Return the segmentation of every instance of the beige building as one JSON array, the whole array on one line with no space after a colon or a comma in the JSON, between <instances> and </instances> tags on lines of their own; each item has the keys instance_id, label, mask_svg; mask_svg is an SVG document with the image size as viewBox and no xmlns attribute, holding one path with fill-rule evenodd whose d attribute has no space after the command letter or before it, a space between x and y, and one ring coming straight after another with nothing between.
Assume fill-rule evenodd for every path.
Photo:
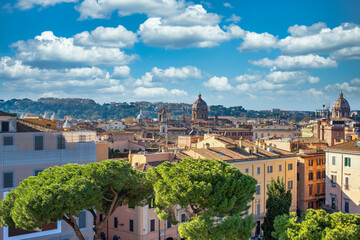
<instances>
[{"instance_id":1,"label":"beige building","mask_svg":"<svg viewBox=\"0 0 360 240\"><path fill-rule=\"evenodd\" d=\"M258 181L256 188L255 198L250 205L249 214L253 213L255 218L256 223L255 234L259 234L261 231L260 226L265 215L266 208L267 190L266 186L270 183L271 179L275 179L279 177L284 180L287 189L291 189L292 195L292 203L290 211L295 212L297 208L297 186L296 182L297 164L297 157L293 153L269 146L262 141L253 142L244 140L236 141L220 135L209 134L204 136L204 140L197 143L197 148L195 148L183 151L181 158L189 156L193 158L211 158L225 161L239 169L243 173L253 176Z\"/></svg>"},{"instance_id":2,"label":"beige building","mask_svg":"<svg viewBox=\"0 0 360 240\"><path fill-rule=\"evenodd\" d=\"M96 133L89 131L70 132L60 131L55 131L53 127L47 128L43 120L39 123L33 119L30 122L23 119L17 119L16 114L11 114L0 111L0 201L5 198L7 193L16 187L24 179L30 176L35 176L44 169L56 165L63 165L69 163L75 163L84 164L96 161ZM48 239L73 240L77 239L72 228L62 220L57 222L44 226L41 231L35 232L28 232L11 227L0 227L0 239L5 240L36 239ZM82 211L78 220L79 227L86 239L92 237L92 216L85 211Z\"/></svg>"},{"instance_id":3,"label":"beige building","mask_svg":"<svg viewBox=\"0 0 360 240\"><path fill-rule=\"evenodd\" d=\"M257 139L269 137L291 138L296 137L300 137L302 136L302 132L298 130L296 126L294 125L286 125L276 124L272 125L262 124L254 124L252 127L253 136L252 137L253 142Z\"/></svg>"},{"instance_id":4,"label":"beige building","mask_svg":"<svg viewBox=\"0 0 360 240\"><path fill-rule=\"evenodd\" d=\"M181 239L178 232L178 225L172 225L167 221L159 220L155 212L154 203L149 203L151 204L141 207L137 207L133 208L128 206L120 206L109 219L107 223L102 230L101 236L110 239L133 240L152 240L156 239L167 240L179 240ZM134 168L145 172L149 169L158 165L165 161L176 162L175 156L173 153L165 152L150 153L144 152L134 154L129 153L129 160ZM186 221L186 214L183 208L176 208L176 214L177 218L180 223ZM102 217L100 214L99 216L100 220Z\"/></svg>"},{"instance_id":5,"label":"beige building","mask_svg":"<svg viewBox=\"0 0 360 240\"><path fill-rule=\"evenodd\" d=\"M340 144L330 147L325 150L326 154L326 205L330 208L347 213L353 213L360 214L360 140L354 140L352 141Z\"/></svg>"}]
</instances>

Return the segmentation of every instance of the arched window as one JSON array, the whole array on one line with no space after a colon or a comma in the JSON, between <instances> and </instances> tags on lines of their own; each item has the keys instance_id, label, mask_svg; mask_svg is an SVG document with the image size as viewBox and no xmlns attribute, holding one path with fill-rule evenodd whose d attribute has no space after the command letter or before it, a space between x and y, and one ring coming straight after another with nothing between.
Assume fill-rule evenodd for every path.
<instances>
[{"instance_id":1,"label":"arched window","mask_svg":"<svg viewBox=\"0 0 360 240\"><path fill-rule=\"evenodd\" d=\"M120 238L115 234L112 239L115 240L119 240Z\"/></svg>"}]
</instances>

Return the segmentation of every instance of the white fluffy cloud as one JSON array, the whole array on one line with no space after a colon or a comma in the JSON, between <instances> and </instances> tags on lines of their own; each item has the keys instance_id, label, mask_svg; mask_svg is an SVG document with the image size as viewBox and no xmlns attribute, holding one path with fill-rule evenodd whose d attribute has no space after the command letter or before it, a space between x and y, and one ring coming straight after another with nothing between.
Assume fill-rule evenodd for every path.
<instances>
[{"instance_id":1,"label":"white fluffy cloud","mask_svg":"<svg viewBox=\"0 0 360 240\"><path fill-rule=\"evenodd\" d=\"M87 31L74 35L74 45L95 46L109 47L118 48L130 48L138 41L137 34L127 30L124 26L119 25L119 26L115 28L109 27L101 27L103 26L98 27L90 33Z\"/></svg>"},{"instance_id":2,"label":"white fluffy cloud","mask_svg":"<svg viewBox=\"0 0 360 240\"><path fill-rule=\"evenodd\" d=\"M127 55L122 51L117 48L107 48L95 46L89 47L78 46L74 45L74 39L72 38L57 37L50 31L45 31L39 36L37 36L33 39L25 41L19 41L11 45L16 48L16 54L19 59L27 63L35 65L58 67L65 66L71 66L108 65L112 65L127 64L136 58L136 55L131 56Z\"/></svg>"},{"instance_id":3,"label":"white fluffy cloud","mask_svg":"<svg viewBox=\"0 0 360 240\"><path fill-rule=\"evenodd\" d=\"M358 47L354 47L344 48L336 51L332 53L331 53L330 57L333 59L345 61L343 60L359 60L360 58L360 46Z\"/></svg>"},{"instance_id":4,"label":"white fluffy cloud","mask_svg":"<svg viewBox=\"0 0 360 240\"><path fill-rule=\"evenodd\" d=\"M163 19L163 24L167 25L178 26L193 26L197 25L204 26L210 26L218 24L220 21L220 17L216 14L212 13L208 13L203 7L202 5L190 5L181 13L173 16L169 16Z\"/></svg>"},{"instance_id":5,"label":"white fluffy cloud","mask_svg":"<svg viewBox=\"0 0 360 240\"><path fill-rule=\"evenodd\" d=\"M152 72L147 72L140 78L135 80L135 85L140 86L148 86L146 87L152 86L160 81L174 80L179 79L197 79L202 78L202 74L201 70L193 66L187 66L180 68L170 67L166 69L161 69L157 67L155 67L150 71Z\"/></svg>"},{"instance_id":6,"label":"white fluffy cloud","mask_svg":"<svg viewBox=\"0 0 360 240\"><path fill-rule=\"evenodd\" d=\"M170 98L173 96L184 96L188 93L182 90L176 89L169 90L165 88L161 87L148 88L142 87L138 87L133 91L136 96L139 97L149 98L162 97L162 96Z\"/></svg>"},{"instance_id":7,"label":"white fluffy cloud","mask_svg":"<svg viewBox=\"0 0 360 240\"><path fill-rule=\"evenodd\" d=\"M220 42L227 41L233 38L237 38L242 30L237 26L232 25L227 28L227 31L222 30L218 25L209 26L211 25L202 26L204 25L188 26L176 26L163 24L162 19L160 18L150 18L141 24L138 32L143 42L148 45L153 46L171 48L201 47L199 48L218 46Z\"/></svg>"},{"instance_id":8,"label":"white fluffy cloud","mask_svg":"<svg viewBox=\"0 0 360 240\"><path fill-rule=\"evenodd\" d=\"M268 33L261 33L261 34L254 32L250 32L246 31L243 37L244 42L242 42L238 48L239 52L248 51L256 51L264 49L269 49L275 47L278 38Z\"/></svg>"},{"instance_id":9,"label":"white fluffy cloud","mask_svg":"<svg viewBox=\"0 0 360 240\"><path fill-rule=\"evenodd\" d=\"M233 8L233 7L230 3L226 2L222 5L225 7L229 8Z\"/></svg>"},{"instance_id":10,"label":"white fluffy cloud","mask_svg":"<svg viewBox=\"0 0 360 240\"><path fill-rule=\"evenodd\" d=\"M288 71L284 72L280 71L273 71L266 76L267 79L270 80L275 83L283 83L290 82L290 81L296 84L307 82L311 84L317 83L321 80L319 79L321 78L317 77L310 76L308 72L302 71Z\"/></svg>"},{"instance_id":11,"label":"white fluffy cloud","mask_svg":"<svg viewBox=\"0 0 360 240\"><path fill-rule=\"evenodd\" d=\"M235 80L240 83L247 82L249 82L258 81L262 79L262 76L258 74L253 75L249 74L245 74L243 75L242 75L235 77Z\"/></svg>"},{"instance_id":12,"label":"white fluffy cloud","mask_svg":"<svg viewBox=\"0 0 360 240\"><path fill-rule=\"evenodd\" d=\"M241 17L238 16L234 14L232 14L227 20L226 18L226 22L232 22L237 23L241 21Z\"/></svg>"},{"instance_id":13,"label":"white fluffy cloud","mask_svg":"<svg viewBox=\"0 0 360 240\"><path fill-rule=\"evenodd\" d=\"M130 76L130 68L127 66L115 66L112 74L112 77L117 78L126 78Z\"/></svg>"},{"instance_id":14,"label":"white fluffy cloud","mask_svg":"<svg viewBox=\"0 0 360 240\"><path fill-rule=\"evenodd\" d=\"M55 5L61 3L75 3L79 1L80 0L18 0L14 7L16 7L22 10L25 10L30 9L38 5L42 7L54 6Z\"/></svg>"},{"instance_id":15,"label":"white fluffy cloud","mask_svg":"<svg viewBox=\"0 0 360 240\"><path fill-rule=\"evenodd\" d=\"M218 91L227 91L232 89L232 86L230 85L227 77L219 77L215 76L209 79L209 81L205 82L204 81L204 86L210 89Z\"/></svg>"},{"instance_id":16,"label":"white fluffy cloud","mask_svg":"<svg viewBox=\"0 0 360 240\"><path fill-rule=\"evenodd\" d=\"M294 56L284 56L282 55L273 60L266 58L261 59L256 61L251 61L249 62L257 66L266 67L270 68L274 70L296 70L309 69L332 68L337 67L338 63L334 60L329 58L325 58L321 56L310 54L306 55Z\"/></svg>"},{"instance_id":17,"label":"white fluffy cloud","mask_svg":"<svg viewBox=\"0 0 360 240\"><path fill-rule=\"evenodd\" d=\"M347 23L342 24L338 27L331 29L326 27L326 25L322 23L318 23L313 25L309 27L303 26L294 26L289 28L289 32L293 35L280 40L277 45L283 53L290 54L324 53L330 53L337 50L344 48L351 47L360 46L360 29L359 25Z\"/></svg>"},{"instance_id":18,"label":"white fluffy cloud","mask_svg":"<svg viewBox=\"0 0 360 240\"><path fill-rule=\"evenodd\" d=\"M360 78L355 78L348 82L337 83L330 85L332 84L330 84L325 87L325 90L330 91L337 91L341 90L345 92L354 93L359 93L360 91Z\"/></svg>"},{"instance_id":19,"label":"white fluffy cloud","mask_svg":"<svg viewBox=\"0 0 360 240\"><path fill-rule=\"evenodd\" d=\"M80 13L80 19L95 18L106 18L110 16L112 12L117 11L119 16L123 16L130 15L136 13L145 14L149 16L173 16L180 13L178 12L185 7L185 2L180 0L179 1L175 0L104 0L100 1L96 0L85 0L76 8Z\"/></svg>"}]
</instances>

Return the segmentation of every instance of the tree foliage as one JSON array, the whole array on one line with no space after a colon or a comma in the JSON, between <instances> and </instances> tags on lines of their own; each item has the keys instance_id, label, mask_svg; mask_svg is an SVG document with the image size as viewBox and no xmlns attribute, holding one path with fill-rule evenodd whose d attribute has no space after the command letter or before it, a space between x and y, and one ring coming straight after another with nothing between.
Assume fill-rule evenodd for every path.
<instances>
[{"instance_id":1,"label":"tree foliage","mask_svg":"<svg viewBox=\"0 0 360 240\"><path fill-rule=\"evenodd\" d=\"M330 214L322 210L317 210L309 209L303 216L304 220L299 222L294 212L289 215L284 215L276 217L274 224L275 231L273 232L272 236L280 240L299 240L303 239L322 240L333 240L356 239L360 239L360 214L347 214L340 212Z\"/></svg>"},{"instance_id":2,"label":"tree foliage","mask_svg":"<svg viewBox=\"0 0 360 240\"><path fill-rule=\"evenodd\" d=\"M37 176L31 176L21 182L18 187L8 193L5 199L0 202L0 222L2 226L12 226L28 230L32 230L43 225L60 220L65 220L74 230L79 239L84 239L74 216L79 216L80 211L85 209L93 215L94 219L93 225L94 239L99 239L100 232L107 220L121 203L137 206L143 204L143 200L151 198L153 194L152 186L145 178L144 173L132 169L129 162L108 160L102 162L85 165L73 164L68 164L61 166L56 166L46 169ZM106 215L101 222L96 221L96 215L94 209L98 210Z\"/></svg>"},{"instance_id":3,"label":"tree foliage","mask_svg":"<svg viewBox=\"0 0 360 240\"><path fill-rule=\"evenodd\" d=\"M267 192L268 198L266 201L266 213L263 224L261 226L264 232L264 236L266 240L275 239L270 235L274 230L274 221L276 216L285 214L289 214L290 208L292 201L292 197L291 190L286 191L286 188L284 183L278 176L277 180L272 179L268 187L267 185Z\"/></svg>"},{"instance_id":4,"label":"tree foliage","mask_svg":"<svg viewBox=\"0 0 360 240\"><path fill-rule=\"evenodd\" d=\"M210 159L194 159L188 158L177 164L165 162L155 168L150 169L147 173L147 178L153 185L156 196L155 200L156 208L159 218L168 220L175 224L177 223L175 216L174 209L178 205L187 210L188 222L180 224L179 229L180 236L189 240L198 240L202 239L206 240L233 239L249 239L253 225L253 216L244 216L244 212L248 209L248 202L252 200L256 187L256 180L250 176L242 174L238 169L222 161ZM218 221L219 218L225 218L222 222Z\"/></svg>"}]
</instances>

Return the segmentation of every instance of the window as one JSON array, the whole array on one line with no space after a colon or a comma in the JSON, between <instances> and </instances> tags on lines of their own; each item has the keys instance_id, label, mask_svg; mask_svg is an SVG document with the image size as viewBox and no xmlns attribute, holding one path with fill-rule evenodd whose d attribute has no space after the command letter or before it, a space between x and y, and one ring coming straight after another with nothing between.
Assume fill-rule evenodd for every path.
<instances>
[{"instance_id":1,"label":"window","mask_svg":"<svg viewBox=\"0 0 360 240\"><path fill-rule=\"evenodd\" d=\"M259 167L257 167L257 174L260 175L261 173L261 168Z\"/></svg>"},{"instance_id":2,"label":"window","mask_svg":"<svg viewBox=\"0 0 360 240\"><path fill-rule=\"evenodd\" d=\"M336 165L336 156L332 156L332 165Z\"/></svg>"},{"instance_id":3,"label":"window","mask_svg":"<svg viewBox=\"0 0 360 240\"><path fill-rule=\"evenodd\" d=\"M272 173L273 171L273 166L267 166L267 171L268 173Z\"/></svg>"},{"instance_id":4,"label":"window","mask_svg":"<svg viewBox=\"0 0 360 240\"><path fill-rule=\"evenodd\" d=\"M344 161L345 167L350 167L351 165L351 159L349 157L345 157L345 163Z\"/></svg>"},{"instance_id":5,"label":"window","mask_svg":"<svg viewBox=\"0 0 360 240\"><path fill-rule=\"evenodd\" d=\"M257 208L256 214L259 215L260 215L261 211L261 203L259 200L257 203L257 207L256 210Z\"/></svg>"},{"instance_id":6,"label":"window","mask_svg":"<svg viewBox=\"0 0 360 240\"><path fill-rule=\"evenodd\" d=\"M186 215L185 214L181 214L181 221L182 223L186 221Z\"/></svg>"},{"instance_id":7,"label":"window","mask_svg":"<svg viewBox=\"0 0 360 240\"><path fill-rule=\"evenodd\" d=\"M103 218L103 215L101 214L99 214L99 222L102 222Z\"/></svg>"},{"instance_id":8,"label":"window","mask_svg":"<svg viewBox=\"0 0 360 240\"><path fill-rule=\"evenodd\" d=\"M35 136L35 150L44 150L44 137L42 136Z\"/></svg>"},{"instance_id":9,"label":"window","mask_svg":"<svg viewBox=\"0 0 360 240\"><path fill-rule=\"evenodd\" d=\"M257 196L260 195L260 187L262 186L258 185L256 187L256 194Z\"/></svg>"},{"instance_id":10,"label":"window","mask_svg":"<svg viewBox=\"0 0 360 240\"><path fill-rule=\"evenodd\" d=\"M294 189L293 188L293 182L294 181L290 180L288 182L288 190Z\"/></svg>"},{"instance_id":11,"label":"window","mask_svg":"<svg viewBox=\"0 0 360 240\"><path fill-rule=\"evenodd\" d=\"M80 214L78 221L79 221L78 225L79 223L79 228L85 228L86 226L86 211L81 211Z\"/></svg>"},{"instance_id":12,"label":"window","mask_svg":"<svg viewBox=\"0 0 360 240\"><path fill-rule=\"evenodd\" d=\"M288 165L288 169L289 171L293 169L293 164L291 163L289 164Z\"/></svg>"},{"instance_id":13,"label":"window","mask_svg":"<svg viewBox=\"0 0 360 240\"><path fill-rule=\"evenodd\" d=\"M130 206L129 204L128 208L132 209L136 209L135 208L134 206Z\"/></svg>"},{"instance_id":14,"label":"window","mask_svg":"<svg viewBox=\"0 0 360 240\"><path fill-rule=\"evenodd\" d=\"M316 176L316 177L317 180L321 179L321 172L319 171L317 171Z\"/></svg>"},{"instance_id":15,"label":"window","mask_svg":"<svg viewBox=\"0 0 360 240\"><path fill-rule=\"evenodd\" d=\"M34 169L34 176L38 176L39 173L43 171L43 169Z\"/></svg>"},{"instance_id":16,"label":"window","mask_svg":"<svg viewBox=\"0 0 360 240\"><path fill-rule=\"evenodd\" d=\"M347 190L349 190L349 177L345 177L345 181L344 188Z\"/></svg>"},{"instance_id":17,"label":"window","mask_svg":"<svg viewBox=\"0 0 360 240\"><path fill-rule=\"evenodd\" d=\"M322 162L320 158L317 159L317 164L318 166L322 164Z\"/></svg>"},{"instance_id":18,"label":"window","mask_svg":"<svg viewBox=\"0 0 360 240\"><path fill-rule=\"evenodd\" d=\"M309 166L313 166L313 159L310 159L309 162Z\"/></svg>"},{"instance_id":19,"label":"window","mask_svg":"<svg viewBox=\"0 0 360 240\"><path fill-rule=\"evenodd\" d=\"M130 232L134 232L134 221L133 220L129 220L129 230Z\"/></svg>"},{"instance_id":20,"label":"window","mask_svg":"<svg viewBox=\"0 0 360 240\"><path fill-rule=\"evenodd\" d=\"M349 200L345 200L344 203L344 211L345 213L349 213L350 212L349 209Z\"/></svg>"},{"instance_id":21,"label":"window","mask_svg":"<svg viewBox=\"0 0 360 240\"><path fill-rule=\"evenodd\" d=\"M1 125L2 132L9 132L9 122L7 121L3 121L2 120Z\"/></svg>"},{"instance_id":22,"label":"window","mask_svg":"<svg viewBox=\"0 0 360 240\"><path fill-rule=\"evenodd\" d=\"M170 221L167 221L167 228L171 228L172 226Z\"/></svg>"},{"instance_id":23,"label":"window","mask_svg":"<svg viewBox=\"0 0 360 240\"><path fill-rule=\"evenodd\" d=\"M57 138L57 149L65 149L65 137L62 135L58 135Z\"/></svg>"},{"instance_id":24,"label":"window","mask_svg":"<svg viewBox=\"0 0 360 240\"><path fill-rule=\"evenodd\" d=\"M311 201L312 202L308 202L308 208L313 208L313 202Z\"/></svg>"},{"instance_id":25,"label":"window","mask_svg":"<svg viewBox=\"0 0 360 240\"><path fill-rule=\"evenodd\" d=\"M322 183L322 193L325 193L325 188L326 184L324 183Z\"/></svg>"},{"instance_id":26,"label":"window","mask_svg":"<svg viewBox=\"0 0 360 240\"><path fill-rule=\"evenodd\" d=\"M320 194L321 192L321 183L318 183L317 186L317 193Z\"/></svg>"},{"instance_id":27,"label":"window","mask_svg":"<svg viewBox=\"0 0 360 240\"><path fill-rule=\"evenodd\" d=\"M114 225L114 228L118 228L118 218L116 217L114 217L114 223L113 221ZM131 220L130 219L130 221L131 221Z\"/></svg>"},{"instance_id":28,"label":"window","mask_svg":"<svg viewBox=\"0 0 360 240\"><path fill-rule=\"evenodd\" d=\"M279 168L279 172L283 171L282 170L282 165L280 163Z\"/></svg>"},{"instance_id":29,"label":"window","mask_svg":"<svg viewBox=\"0 0 360 240\"><path fill-rule=\"evenodd\" d=\"M297 181L300 181L300 175L298 171L297 176Z\"/></svg>"},{"instance_id":30,"label":"window","mask_svg":"<svg viewBox=\"0 0 360 240\"><path fill-rule=\"evenodd\" d=\"M325 165L326 163L326 159L324 158L322 158L322 164Z\"/></svg>"},{"instance_id":31,"label":"window","mask_svg":"<svg viewBox=\"0 0 360 240\"><path fill-rule=\"evenodd\" d=\"M332 196L331 199L331 205L333 208L336 207L336 196Z\"/></svg>"},{"instance_id":32,"label":"window","mask_svg":"<svg viewBox=\"0 0 360 240\"><path fill-rule=\"evenodd\" d=\"M325 171L322 171L322 178L325 178L326 176L326 175Z\"/></svg>"},{"instance_id":33,"label":"window","mask_svg":"<svg viewBox=\"0 0 360 240\"><path fill-rule=\"evenodd\" d=\"M156 230L155 227L155 219L151 219L150 222L150 232L154 232Z\"/></svg>"},{"instance_id":34,"label":"window","mask_svg":"<svg viewBox=\"0 0 360 240\"><path fill-rule=\"evenodd\" d=\"M331 185L332 187L336 187L336 181L337 183L336 179L336 175L331 175Z\"/></svg>"},{"instance_id":35,"label":"window","mask_svg":"<svg viewBox=\"0 0 360 240\"><path fill-rule=\"evenodd\" d=\"M249 168L245 168L245 173L248 174L249 174Z\"/></svg>"},{"instance_id":36,"label":"window","mask_svg":"<svg viewBox=\"0 0 360 240\"><path fill-rule=\"evenodd\" d=\"M86 142L86 135L79 135L79 142L81 143Z\"/></svg>"},{"instance_id":37,"label":"window","mask_svg":"<svg viewBox=\"0 0 360 240\"><path fill-rule=\"evenodd\" d=\"M313 173L311 171L308 175L308 179L309 181L313 180Z\"/></svg>"},{"instance_id":38,"label":"window","mask_svg":"<svg viewBox=\"0 0 360 240\"><path fill-rule=\"evenodd\" d=\"M9 146L14 145L14 141L13 136L4 136L3 139L3 145L5 146Z\"/></svg>"},{"instance_id":39,"label":"window","mask_svg":"<svg viewBox=\"0 0 360 240\"><path fill-rule=\"evenodd\" d=\"M3 175L3 188L10 188L14 187L14 173L12 172L4 172Z\"/></svg>"}]
</instances>

